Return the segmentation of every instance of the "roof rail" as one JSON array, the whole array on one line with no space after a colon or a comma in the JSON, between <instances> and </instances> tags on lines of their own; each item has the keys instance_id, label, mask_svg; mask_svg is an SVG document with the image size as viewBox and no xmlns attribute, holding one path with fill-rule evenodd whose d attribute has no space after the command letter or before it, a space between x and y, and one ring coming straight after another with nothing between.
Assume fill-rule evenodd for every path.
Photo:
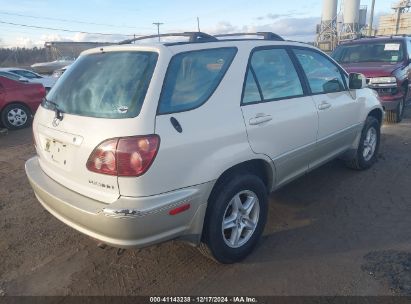
<instances>
[{"instance_id":1,"label":"roof rail","mask_svg":"<svg viewBox=\"0 0 411 304\"><path fill-rule=\"evenodd\" d=\"M243 36L262 36L264 40L285 41L284 40L281 36L271 32L257 32L255 33L238 33L222 34L214 35L214 37L224 37Z\"/></svg>"},{"instance_id":2,"label":"roof rail","mask_svg":"<svg viewBox=\"0 0 411 304\"><path fill-rule=\"evenodd\" d=\"M201 32L185 32L181 33L171 33L156 35L158 34L152 35L142 36L140 37L129 39L119 42L118 44L122 45L123 44L129 44L135 41L138 41L148 39L166 37L189 37L189 41L190 43L201 42L208 42L219 41L215 37L205 33Z\"/></svg>"}]
</instances>

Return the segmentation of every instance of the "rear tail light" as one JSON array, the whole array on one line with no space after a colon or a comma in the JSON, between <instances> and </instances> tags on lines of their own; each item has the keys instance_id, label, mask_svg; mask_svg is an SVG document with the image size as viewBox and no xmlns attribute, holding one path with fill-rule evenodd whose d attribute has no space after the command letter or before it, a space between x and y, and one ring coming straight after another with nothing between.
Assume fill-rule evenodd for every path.
<instances>
[{"instance_id":1,"label":"rear tail light","mask_svg":"<svg viewBox=\"0 0 411 304\"><path fill-rule=\"evenodd\" d=\"M147 136L139 136L123 138L113 139L108 140L100 144L91 154L87 162L87 166L88 170L98 173L128 177L134 177L142 175L149 169L157 154L160 142L160 138L156 135L149 135Z\"/></svg>"}]
</instances>

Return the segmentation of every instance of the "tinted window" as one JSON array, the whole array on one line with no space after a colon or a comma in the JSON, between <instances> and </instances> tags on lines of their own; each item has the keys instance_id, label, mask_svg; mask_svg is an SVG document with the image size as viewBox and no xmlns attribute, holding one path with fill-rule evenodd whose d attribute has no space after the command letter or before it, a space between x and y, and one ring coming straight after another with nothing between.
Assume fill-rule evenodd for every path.
<instances>
[{"instance_id":1,"label":"tinted window","mask_svg":"<svg viewBox=\"0 0 411 304\"><path fill-rule=\"evenodd\" d=\"M201 106L214 92L230 65L237 51L235 48L221 48L219 49L212 49L182 53L173 57L169 65L160 100L158 112L160 114L178 112L189 110Z\"/></svg>"},{"instance_id":2,"label":"tinted window","mask_svg":"<svg viewBox=\"0 0 411 304\"><path fill-rule=\"evenodd\" d=\"M309 85L311 89L312 93L316 94L323 93L330 93L337 92L345 90L345 86L343 81L341 72L337 65L328 59L323 55L314 51L298 49L295 49L294 51L308 79Z\"/></svg>"},{"instance_id":3,"label":"tinted window","mask_svg":"<svg viewBox=\"0 0 411 304\"><path fill-rule=\"evenodd\" d=\"M66 113L85 116L111 118L128 118L137 116L141 108L154 70L158 55L152 52L108 52L81 56L63 75L47 96L48 99L58 104L60 109ZM47 107L47 103L42 105Z\"/></svg>"},{"instance_id":4,"label":"tinted window","mask_svg":"<svg viewBox=\"0 0 411 304\"><path fill-rule=\"evenodd\" d=\"M378 42L370 43L361 43L345 45L342 45L337 48L332 55L335 60L340 63L348 63L371 62L398 62L403 60L403 46L401 42L393 40L395 41Z\"/></svg>"},{"instance_id":5,"label":"tinted window","mask_svg":"<svg viewBox=\"0 0 411 304\"><path fill-rule=\"evenodd\" d=\"M267 50L261 50L253 52L247 75L246 83L244 91L243 103L249 103L263 100L266 101L284 98L295 97L303 95L303 89L297 73L291 60L285 49L269 49ZM257 82L261 90L261 96L258 90ZM255 74L256 79L253 78Z\"/></svg>"}]
</instances>

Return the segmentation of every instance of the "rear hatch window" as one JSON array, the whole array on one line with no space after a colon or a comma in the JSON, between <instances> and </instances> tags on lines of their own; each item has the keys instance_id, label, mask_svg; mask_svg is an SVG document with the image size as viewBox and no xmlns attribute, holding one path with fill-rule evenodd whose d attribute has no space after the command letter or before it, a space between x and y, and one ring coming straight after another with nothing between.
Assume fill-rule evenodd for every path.
<instances>
[{"instance_id":1,"label":"rear hatch window","mask_svg":"<svg viewBox=\"0 0 411 304\"><path fill-rule=\"evenodd\" d=\"M151 80L158 57L158 53L150 52L122 51L120 52L104 52L86 55L81 56L63 75L47 96L48 100L56 103L61 111L68 114L100 118L109 118L113 119L130 118L138 116L144 101L147 90ZM53 109L50 103L44 102L43 107Z\"/></svg>"}]
</instances>

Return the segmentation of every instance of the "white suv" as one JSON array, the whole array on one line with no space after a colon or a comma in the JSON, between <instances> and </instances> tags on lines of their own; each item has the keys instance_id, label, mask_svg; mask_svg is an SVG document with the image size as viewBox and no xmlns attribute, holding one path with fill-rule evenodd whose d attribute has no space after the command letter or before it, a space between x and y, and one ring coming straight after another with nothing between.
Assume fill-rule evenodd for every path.
<instances>
[{"instance_id":1,"label":"white suv","mask_svg":"<svg viewBox=\"0 0 411 304\"><path fill-rule=\"evenodd\" d=\"M219 262L230 263L243 259L252 251L262 233L266 221L268 194L296 178L336 157L342 158L354 169L368 169L377 159L383 110L374 92L365 87L365 81L360 74L347 74L336 62L316 48L301 43L285 41L275 34L259 32L265 39L222 39L202 33L183 33L191 39L187 42L118 45L85 51L52 89L36 114L33 125L37 156L27 161L26 172L37 198L48 211L66 224L103 243L120 248L143 247L173 239L185 240L204 249Z\"/></svg>"}]
</instances>

